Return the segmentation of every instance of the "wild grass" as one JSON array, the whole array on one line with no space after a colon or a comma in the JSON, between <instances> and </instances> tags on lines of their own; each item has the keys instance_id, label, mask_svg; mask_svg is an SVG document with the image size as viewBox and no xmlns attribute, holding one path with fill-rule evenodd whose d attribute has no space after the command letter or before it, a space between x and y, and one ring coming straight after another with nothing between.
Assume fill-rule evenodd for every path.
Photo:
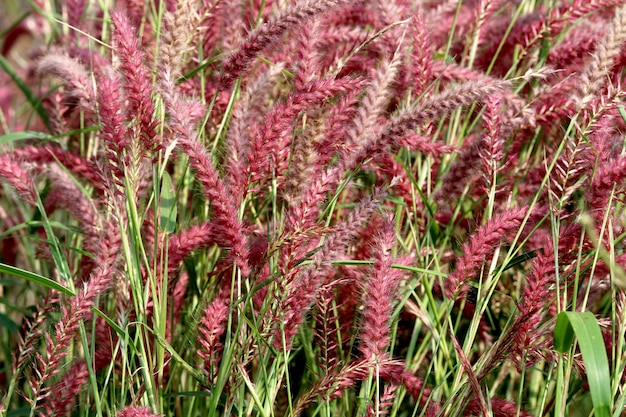
<instances>
[{"instance_id":1,"label":"wild grass","mask_svg":"<svg viewBox=\"0 0 626 417\"><path fill-rule=\"evenodd\" d=\"M621 87L626 59L626 2L614 0L429 1L329 0L194 0L8 1L0 5L0 344L0 416L405 416L622 416L626 405L626 221L623 198L626 187L626 114Z\"/></svg>"}]
</instances>

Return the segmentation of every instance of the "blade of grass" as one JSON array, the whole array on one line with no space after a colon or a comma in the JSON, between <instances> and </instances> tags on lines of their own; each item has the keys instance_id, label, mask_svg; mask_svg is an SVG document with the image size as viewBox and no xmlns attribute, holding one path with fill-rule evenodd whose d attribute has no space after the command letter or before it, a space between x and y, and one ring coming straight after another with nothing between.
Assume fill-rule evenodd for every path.
<instances>
[{"instance_id":1,"label":"blade of grass","mask_svg":"<svg viewBox=\"0 0 626 417\"><path fill-rule=\"evenodd\" d=\"M25 12L16 19L5 29L1 32L0 33L0 39L3 39L22 22L28 17L32 14L31 13L30 11L26 11L28 12Z\"/></svg>"},{"instance_id":2,"label":"blade of grass","mask_svg":"<svg viewBox=\"0 0 626 417\"><path fill-rule=\"evenodd\" d=\"M42 107L41 102L12 67L10 63L0 54L0 66L11 78L22 92L32 107L42 120L46 127L50 128L50 120L44 108Z\"/></svg>"},{"instance_id":3,"label":"blade of grass","mask_svg":"<svg viewBox=\"0 0 626 417\"><path fill-rule=\"evenodd\" d=\"M159 334L149 327L145 325L145 329L152 334L160 345L170 354L173 359L195 379L202 384L205 385L207 384L206 378L202 372L190 364L186 362L170 344Z\"/></svg>"},{"instance_id":4,"label":"blade of grass","mask_svg":"<svg viewBox=\"0 0 626 417\"><path fill-rule=\"evenodd\" d=\"M35 273L24 270L20 268L2 263L0 263L0 273L4 273L9 275L27 280L62 293L69 296L75 295L75 293L70 289L62 285L51 279Z\"/></svg>"},{"instance_id":5,"label":"blade of grass","mask_svg":"<svg viewBox=\"0 0 626 417\"><path fill-rule=\"evenodd\" d=\"M176 195L170 175L166 171L163 174L160 203L160 221L159 225L161 230L167 233L174 233L176 226L177 214Z\"/></svg>"},{"instance_id":6,"label":"blade of grass","mask_svg":"<svg viewBox=\"0 0 626 417\"><path fill-rule=\"evenodd\" d=\"M0 136L0 145L2 145L22 140L37 139L47 141L55 141L60 138L97 131L99 128L95 126L85 127L87 128L73 130L56 135L52 135L41 132L31 131L23 131L10 133Z\"/></svg>"},{"instance_id":7,"label":"blade of grass","mask_svg":"<svg viewBox=\"0 0 626 417\"><path fill-rule=\"evenodd\" d=\"M585 366L590 391L596 417L611 417L612 399L608 361L604 343L600 328L594 315L590 312L562 312L558 315L554 333L554 348L561 353L567 353L570 349L576 335Z\"/></svg>"}]
</instances>

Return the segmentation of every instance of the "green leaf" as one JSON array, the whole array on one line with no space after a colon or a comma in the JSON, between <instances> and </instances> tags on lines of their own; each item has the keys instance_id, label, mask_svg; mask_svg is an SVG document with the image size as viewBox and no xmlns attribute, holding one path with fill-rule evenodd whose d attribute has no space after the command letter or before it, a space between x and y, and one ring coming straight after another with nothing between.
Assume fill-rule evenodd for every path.
<instances>
[{"instance_id":1,"label":"green leaf","mask_svg":"<svg viewBox=\"0 0 626 417\"><path fill-rule=\"evenodd\" d=\"M10 63L0 54L0 66L12 79L22 92L32 107L37 113L47 127L50 127L50 123L49 118L40 101L26 84L21 78L13 69Z\"/></svg>"},{"instance_id":2,"label":"green leaf","mask_svg":"<svg viewBox=\"0 0 626 417\"><path fill-rule=\"evenodd\" d=\"M92 307L92 311L97 315L104 319L107 324L119 335L122 340L126 340L132 348L136 350L135 343L126 336L128 336L126 331L120 327L110 318L106 314L96 307Z\"/></svg>"},{"instance_id":3,"label":"green leaf","mask_svg":"<svg viewBox=\"0 0 626 417\"><path fill-rule=\"evenodd\" d=\"M56 267L61 281L72 284L70 269L66 259L63 254L60 243L53 230L45 210L41 195L38 192L37 197L37 204L38 212L43 222L43 226L47 236L47 241L51 252L55 267ZM73 295L73 290L69 289L65 289Z\"/></svg>"},{"instance_id":4,"label":"green leaf","mask_svg":"<svg viewBox=\"0 0 626 417\"><path fill-rule=\"evenodd\" d=\"M19 326L9 317L6 315L2 313L0 313L0 328L4 328L11 332L15 333L19 330Z\"/></svg>"},{"instance_id":5,"label":"green leaf","mask_svg":"<svg viewBox=\"0 0 626 417\"><path fill-rule=\"evenodd\" d=\"M554 348L561 353L569 352L574 340L574 336L577 338L585 367L594 409L594 416L599 417L610 417L612 408L612 394L608 361L604 343L600 328L594 315L590 312L562 312L558 315L554 333Z\"/></svg>"},{"instance_id":6,"label":"green leaf","mask_svg":"<svg viewBox=\"0 0 626 417\"><path fill-rule=\"evenodd\" d=\"M23 131L10 133L0 136L0 145L23 140L29 140L36 139L44 141L56 141L61 138L81 134L93 132L98 130L97 126L86 127L86 128L69 131L56 135L52 135L41 132L33 131Z\"/></svg>"},{"instance_id":7,"label":"green leaf","mask_svg":"<svg viewBox=\"0 0 626 417\"><path fill-rule=\"evenodd\" d=\"M204 385L208 384L207 383L206 378L202 372L184 360L172 346L168 343L166 339L152 329L146 326L146 330L150 332L154 336L157 341L170 355L173 360L177 363L186 371L199 382Z\"/></svg>"},{"instance_id":8,"label":"green leaf","mask_svg":"<svg viewBox=\"0 0 626 417\"><path fill-rule=\"evenodd\" d=\"M538 250L531 250L533 251L526 252L520 255L515 257L508 262L503 268L502 271L505 271L516 266L536 257L537 255Z\"/></svg>"},{"instance_id":9,"label":"green leaf","mask_svg":"<svg viewBox=\"0 0 626 417\"><path fill-rule=\"evenodd\" d=\"M67 295L71 296L75 295L73 291L65 287L57 282L53 280L37 274L9 265L0 262L0 273L3 273L20 278L39 284L48 288L53 289Z\"/></svg>"},{"instance_id":10,"label":"green leaf","mask_svg":"<svg viewBox=\"0 0 626 417\"><path fill-rule=\"evenodd\" d=\"M205 60L197 67L189 72L185 74L177 80L177 84L179 84L186 81L201 71L208 66L217 61L223 57L223 54L219 54L214 57Z\"/></svg>"},{"instance_id":11,"label":"green leaf","mask_svg":"<svg viewBox=\"0 0 626 417\"><path fill-rule=\"evenodd\" d=\"M53 136L41 132L27 131L20 132L15 132L0 136L0 145L12 142L23 140L35 139L50 140L54 140Z\"/></svg>"},{"instance_id":12,"label":"green leaf","mask_svg":"<svg viewBox=\"0 0 626 417\"><path fill-rule=\"evenodd\" d=\"M626 110L623 105L618 105L617 107L621 117L622 117L623 121L626 122Z\"/></svg>"},{"instance_id":13,"label":"green leaf","mask_svg":"<svg viewBox=\"0 0 626 417\"><path fill-rule=\"evenodd\" d=\"M25 407L13 410L12 410L7 413L7 417L16 417L29 416L30 414L30 407Z\"/></svg>"},{"instance_id":14,"label":"green leaf","mask_svg":"<svg viewBox=\"0 0 626 417\"><path fill-rule=\"evenodd\" d=\"M176 196L170 175L166 172L163 173L160 201L160 229L168 233L172 233L175 231L177 214Z\"/></svg>"}]
</instances>

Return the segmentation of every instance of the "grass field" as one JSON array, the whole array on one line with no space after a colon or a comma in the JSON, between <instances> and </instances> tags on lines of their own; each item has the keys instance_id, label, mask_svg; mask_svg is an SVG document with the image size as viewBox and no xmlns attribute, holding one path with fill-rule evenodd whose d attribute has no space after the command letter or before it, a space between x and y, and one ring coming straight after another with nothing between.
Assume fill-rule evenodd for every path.
<instances>
[{"instance_id":1,"label":"grass field","mask_svg":"<svg viewBox=\"0 0 626 417\"><path fill-rule=\"evenodd\" d=\"M622 86L626 64L626 1L622 0L153 0L6 0L0 10L0 417L36 416L312 416L529 416L626 416L626 210L626 111Z\"/></svg>"}]
</instances>

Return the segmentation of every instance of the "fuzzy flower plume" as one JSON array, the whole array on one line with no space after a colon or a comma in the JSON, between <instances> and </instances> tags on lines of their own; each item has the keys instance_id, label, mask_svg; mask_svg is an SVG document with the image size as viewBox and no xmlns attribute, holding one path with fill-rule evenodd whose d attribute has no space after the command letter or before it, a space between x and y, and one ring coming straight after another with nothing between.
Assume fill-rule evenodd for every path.
<instances>
[{"instance_id":1,"label":"fuzzy flower plume","mask_svg":"<svg viewBox=\"0 0 626 417\"><path fill-rule=\"evenodd\" d=\"M274 65L254 80L249 83L241 93L240 99L233 108L233 115L225 142L226 153L228 157L225 163L225 175L224 179L235 198L240 199L243 194L243 190L248 181L248 159L250 155L251 139L251 134L253 130L253 125L260 125L261 119L265 117L265 101L276 81L280 76L284 68L283 64L279 63Z\"/></svg>"},{"instance_id":2,"label":"fuzzy flower plume","mask_svg":"<svg viewBox=\"0 0 626 417\"><path fill-rule=\"evenodd\" d=\"M70 96L79 100L83 108L90 109L93 104L93 97L94 97L92 85L89 81L89 75L84 67L76 60L65 54L60 54L49 54L42 58L39 62L37 70L40 76L49 75L56 76L64 82L69 89L68 93Z\"/></svg>"},{"instance_id":3,"label":"fuzzy flower plume","mask_svg":"<svg viewBox=\"0 0 626 417\"><path fill-rule=\"evenodd\" d=\"M85 361L80 361L73 366L52 389L55 395L48 397L44 407L45 411L42 415L47 416L52 416L63 415L70 412L77 396L87 383L89 374Z\"/></svg>"},{"instance_id":4,"label":"fuzzy flower plume","mask_svg":"<svg viewBox=\"0 0 626 417\"><path fill-rule=\"evenodd\" d=\"M470 288L468 282L472 277L480 268L487 257L492 254L496 247L501 241L512 233L518 230L527 213L528 207L520 207L511 209L496 215L483 226L480 227L471 237L469 242L463 245L463 256L459 259L456 270L448 277L447 296L453 298L462 298Z\"/></svg>"},{"instance_id":5,"label":"fuzzy flower plume","mask_svg":"<svg viewBox=\"0 0 626 417\"><path fill-rule=\"evenodd\" d=\"M216 370L219 363L222 347L220 339L226 329L225 325L228 319L229 311L229 286L224 285L210 304L206 307L198 328L200 348L198 350L198 355L204 363L204 368L209 377L209 381L212 381L217 373Z\"/></svg>"},{"instance_id":6,"label":"fuzzy flower plume","mask_svg":"<svg viewBox=\"0 0 626 417\"><path fill-rule=\"evenodd\" d=\"M504 142L503 133L501 127L501 118L499 113L501 106L500 98L496 96L487 99L485 107L484 122L485 137L480 150L480 156L483 167L482 173L484 190L488 192L491 187L497 188L497 173L501 169L500 164L504 156Z\"/></svg>"},{"instance_id":7,"label":"fuzzy flower plume","mask_svg":"<svg viewBox=\"0 0 626 417\"><path fill-rule=\"evenodd\" d=\"M271 176L271 166L278 172L284 172L289 161L288 154L291 138L289 134L293 127L293 118L301 112L320 104L338 94L348 93L363 85L362 79L346 77L340 79L316 80L305 84L302 89L291 94L284 103L281 103L273 108L266 117L265 123L251 145L252 154L250 156L248 170L251 181L258 181ZM272 164L268 164L270 158Z\"/></svg>"},{"instance_id":8,"label":"fuzzy flower plume","mask_svg":"<svg viewBox=\"0 0 626 417\"><path fill-rule=\"evenodd\" d=\"M311 306L325 277L332 268L330 262L336 254L341 253L350 240L360 228L361 224L370 218L374 211L380 204L381 200L385 195L383 190L377 190L372 198L366 198L351 212L346 220L335 227L331 233L327 235L321 248L315 255L313 259L313 265L295 277L292 281L287 283L287 296L281 303L281 310L283 314L283 321L285 341L285 346L290 349L293 338L297 332L297 327L302 323L304 314ZM279 333L275 340L275 348L282 348L282 339Z\"/></svg>"},{"instance_id":9,"label":"fuzzy flower plume","mask_svg":"<svg viewBox=\"0 0 626 417\"><path fill-rule=\"evenodd\" d=\"M351 124L345 134L345 142L343 151L344 157L337 165L331 167L322 172L306 191L304 195L296 198L301 203L291 207L289 215L289 227L295 230L308 227L317 220L321 201L325 198L328 191L336 187L345 172L355 168L367 158L376 147L377 131L377 119L384 111L391 96L389 86L397 75L398 66L400 62L399 57L395 56L391 61L385 62L376 70L372 72L373 79Z\"/></svg>"},{"instance_id":10,"label":"fuzzy flower plume","mask_svg":"<svg viewBox=\"0 0 626 417\"><path fill-rule=\"evenodd\" d=\"M8 157L15 165L19 161L27 161L39 165L49 164L58 162L74 175L81 178L88 180L89 184L99 191L104 191L106 186L102 180L102 173L99 167L94 161L78 155L54 145L30 145L14 150ZM0 170L6 165L0 164ZM15 166L10 164L7 166Z\"/></svg>"},{"instance_id":11,"label":"fuzzy flower plume","mask_svg":"<svg viewBox=\"0 0 626 417\"><path fill-rule=\"evenodd\" d=\"M183 1L177 1L175 12L167 11L164 14L164 30L161 38L160 59L159 65L173 76L177 77L180 76L182 67L186 60L185 56L189 50L191 41L197 25L200 19L198 12L192 7L192 1L187 0Z\"/></svg>"},{"instance_id":12,"label":"fuzzy flower plume","mask_svg":"<svg viewBox=\"0 0 626 417\"><path fill-rule=\"evenodd\" d=\"M615 17L608 29L606 36L596 49L590 61L581 74L581 81L579 91L579 104L584 105L593 99L595 94L600 90L607 80L607 76L614 62L615 58L619 56L621 48L626 40L626 5L616 9Z\"/></svg>"},{"instance_id":13,"label":"fuzzy flower plume","mask_svg":"<svg viewBox=\"0 0 626 417\"><path fill-rule=\"evenodd\" d=\"M92 271L88 280L81 288L77 289L76 294L69 299L67 306L62 308L61 317L54 327L54 340L50 334L46 335L47 346L44 355L36 354L38 368L37 370L38 378L31 382L31 387L38 402L51 395L50 387L46 387L45 383L62 371L63 359L67 356L69 347L76 336L81 322L87 320L96 301L96 297L100 296L112 286L121 242L114 225L109 224L103 240L99 266Z\"/></svg>"},{"instance_id":14,"label":"fuzzy flower plume","mask_svg":"<svg viewBox=\"0 0 626 417\"><path fill-rule=\"evenodd\" d=\"M117 417L161 417L161 415L152 413L151 409L147 407L128 406L121 410L117 413Z\"/></svg>"},{"instance_id":15,"label":"fuzzy flower plume","mask_svg":"<svg viewBox=\"0 0 626 417\"><path fill-rule=\"evenodd\" d=\"M30 204L35 205L37 200L36 188L31 175L28 170L24 168L22 164L17 161L10 154L0 155L0 178L3 178L11 184L23 199Z\"/></svg>"},{"instance_id":16,"label":"fuzzy flower plume","mask_svg":"<svg viewBox=\"0 0 626 417\"><path fill-rule=\"evenodd\" d=\"M535 331L542 318L540 313L546 304L546 300L550 298L549 284L555 280L555 253L552 245L551 238L546 238L543 245L543 249L534 260L532 271L528 274L518 307L519 311L514 328L516 329L514 336L515 341L513 351L514 354L521 357L526 350L532 347L532 343L536 337Z\"/></svg>"},{"instance_id":17,"label":"fuzzy flower plume","mask_svg":"<svg viewBox=\"0 0 626 417\"><path fill-rule=\"evenodd\" d=\"M364 296L364 308L363 325L361 331L361 351L365 358L378 357L385 355L389 344L389 323L393 307L398 282L401 276L401 271L392 268L393 258L392 251L395 245L395 238L394 225L392 219L386 219L382 226L382 230L375 244L375 260L372 273L365 287Z\"/></svg>"},{"instance_id":18,"label":"fuzzy flower plume","mask_svg":"<svg viewBox=\"0 0 626 417\"><path fill-rule=\"evenodd\" d=\"M153 88L151 83L152 75L145 65L146 58L136 33L125 14L118 11L111 13L111 18L114 24L113 39L117 54L121 62L120 70L124 77L126 82L125 86L129 103L128 116L136 119L139 124L139 139L143 144L146 152L153 152L158 146L157 122L154 118L155 108L151 95Z\"/></svg>"},{"instance_id":19,"label":"fuzzy flower plume","mask_svg":"<svg viewBox=\"0 0 626 417\"><path fill-rule=\"evenodd\" d=\"M348 0L302 0L267 19L269 20L251 32L240 47L229 55L224 62L221 84L222 89L228 89L236 79L242 77L248 70L259 53L277 40L290 29L307 21L316 15L329 11L333 8L346 4Z\"/></svg>"},{"instance_id":20,"label":"fuzzy flower plume","mask_svg":"<svg viewBox=\"0 0 626 417\"><path fill-rule=\"evenodd\" d=\"M385 134L385 138L392 138L404 135L426 121L431 120L446 114L462 106L468 105L491 95L500 93L510 84L505 81L482 81L471 81L452 88L447 89L422 101L415 107L404 111L394 118L391 122L391 127L388 133Z\"/></svg>"},{"instance_id":21,"label":"fuzzy flower plume","mask_svg":"<svg viewBox=\"0 0 626 417\"><path fill-rule=\"evenodd\" d=\"M591 213L598 223L600 224L608 206L614 189L619 192L623 189L624 178L626 178L626 157L621 156L611 160L605 161L606 163L600 165L597 169L595 173L586 196L586 201L588 201L591 209Z\"/></svg>"},{"instance_id":22,"label":"fuzzy flower plume","mask_svg":"<svg viewBox=\"0 0 626 417\"><path fill-rule=\"evenodd\" d=\"M193 250L211 245L215 242L213 234L215 229L210 222L206 222L199 225L195 225L175 235L170 236L168 242L168 270L172 275L180 264Z\"/></svg>"},{"instance_id":23,"label":"fuzzy flower plume","mask_svg":"<svg viewBox=\"0 0 626 417\"><path fill-rule=\"evenodd\" d=\"M248 264L248 249L246 245L246 237L243 224L238 218L235 198L228 191L214 164L209 152L198 139L189 110L189 106L184 103L179 95L174 93L169 98L166 104L171 116L170 128L173 135L173 139L177 141L178 149L189 157L190 165L195 171L197 179L202 186L213 210L216 239L221 245L232 250L232 257L244 276L248 276L250 272Z\"/></svg>"},{"instance_id":24,"label":"fuzzy flower plume","mask_svg":"<svg viewBox=\"0 0 626 417\"><path fill-rule=\"evenodd\" d=\"M102 133L104 141L104 146L106 150L108 173L119 183L124 176L124 167L125 163L124 156L126 148L129 143L128 136L128 130L125 123L125 116L122 109L121 83L119 79L115 74L99 77L97 100Z\"/></svg>"},{"instance_id":25,"label":"fuzzy flower plume","mask_svg":"<svg viewBox=\"0 0 626 417\"><path fill-rule=\"evenodd\" d=\"M379 137L375 133L378 126L378 117L383 114L392 96L392 92L390 86L396 77L401 62L399 54L396 54L391 61L385 62L375 71L373 72L371 85L369 87L353 120L353 124L346 133L346 143L344 146L349 153L343 166L344 169L352 169L360 163L376 146L376 139Z\"/></svg>"}]
</instances>

